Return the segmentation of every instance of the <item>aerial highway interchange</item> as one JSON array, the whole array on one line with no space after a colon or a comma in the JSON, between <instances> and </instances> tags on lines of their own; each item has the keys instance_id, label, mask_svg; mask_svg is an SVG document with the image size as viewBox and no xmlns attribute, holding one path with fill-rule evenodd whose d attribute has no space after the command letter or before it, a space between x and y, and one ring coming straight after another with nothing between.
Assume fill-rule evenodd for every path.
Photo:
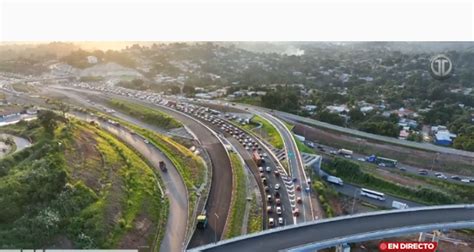
<instances>
[{"instance_id":1,"label":"aerial highway interchange","mask_svg":"<svg viewBox=\"0 0 474 252\"><path fill-rule=\"evenodd\" d=\"M159 167L159 161L165 161L169 171L160 173L164 181L164 189L171 202L168 219L167 231L160 248L163 251L191 250L220 251L239 251L239 246L244 246L251 250L277 251L291 249L310 244L324 243L340 236L352 236L369 233L382 229L392 229L396 230L416 224L415 220L426 229L407 229L403 231L408 233L429 231L441 223L457 228L472 227L474 218L472 206L422 208L416 211L420 204L386 195L387 201L382 203L369 197L364 200L389 209L391 200L404 202L411 207L409 211L389 211L372 215L358 215L320 221L324 218L316 192L311 187L311 179L304 164L293 133L287 127L282 119L307 122L299 117L241 104L230 105L241 112L259 115L270 123L279 133L284 143L285 165L277 158L270 145L254 133L240 127L239 122L232 120L232 114L207 108L206 101L194 102L175 97L162 97L155 99L150 96L145 97L126 95L125 91L104 88L90 89L62 86L50 86L43 89L51 97L67 97L71 106L87 108L91 111L97 110L97 103L103 108L107 108L106 99L119 98L145 105L169 115L183 123L189 134L198 142L210 158L211 178L208 195L203 195L206 199L200 209L189 209L188 200L189 192L173 163L155 146L150 145L144 137L137 134L125 126L110 123L94 113L75 112L70 115L86 121L97 121L105 129L115 134L143 154L155 167ZM229 153L234 151L240 156L257 183L261 198L262 228L265 232L235 238L229 241L218 242L223 240L233 195L232 190L233 181ZM161 129L108 107L114 117L150 130L160 132ZM194 212L192 219L202 212L206 217L206 228L190 227L189 212ZM336 190L348 196L359 196L361 188L349 184L342 186L335 186ZM13 99L32 101L27 95L7 90L13 94ZM419 169L407 166L408 172L416 173ZM315 239L313 233L327 234ZM358 227L347 230L343 228L348 225ZM331 146L320 146L334 152ZM363 157L354 153L354 159ZM92 95L96 97L94 101L89 100ZM446 151L437 147L436 151ZM455 154L471 155L463 152ZM375 222L381 225L368 225ZM441 220L435 216L446 217ZM45 106L39 102L37 106ZM337 243L327 243L333 246Z\"/></svg>"}]
</instances>

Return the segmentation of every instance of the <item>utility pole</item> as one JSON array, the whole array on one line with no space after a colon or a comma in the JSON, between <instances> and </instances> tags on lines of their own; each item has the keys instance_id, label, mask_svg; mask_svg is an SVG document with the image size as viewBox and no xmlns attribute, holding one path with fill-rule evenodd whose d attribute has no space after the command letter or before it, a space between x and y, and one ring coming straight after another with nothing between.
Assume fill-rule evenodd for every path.
<instances>
[{"instance_id":1,"label":"utility pole","mask_svg":"<svg viewBox=\"0 0 474 252\"><path fill-rule=\"evenodd\" d=\"M357 194L359 190L357 188L354 192L353 201L351 212L352 215L354 212L355 203L357 195L356 197L356 193Z\"/></svg>"},{"instance_id":2,"label":"utility pole","mask_svg":"<svg viewBox=\"0 0 474 252\"><path fill-rule=\"evenodd\" d=\"M431 167L431 171L433 171L435 162L437 162L438 157L440 153L438 152L437 152L433 159Z\"/></svg>"}]
</instances>

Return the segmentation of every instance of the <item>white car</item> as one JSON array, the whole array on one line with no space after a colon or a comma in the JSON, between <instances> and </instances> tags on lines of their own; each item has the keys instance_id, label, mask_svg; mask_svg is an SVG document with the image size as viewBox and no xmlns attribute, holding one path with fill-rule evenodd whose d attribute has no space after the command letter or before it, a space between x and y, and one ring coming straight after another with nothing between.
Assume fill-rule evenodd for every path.
<instances>
[{"instance_id":1,"label":"white car","mask_svg":"<svg viewBox=\"0 0 474 252\"><path fill-rule=\"evenodd\" d=\"M278 217L278 224L280 225L284 225L283 217Z\"/></svg>"},{"instance_id":2,"label":"white car","mask_svg":"<svg viewBox=\"0 0 474 252\"><path fill-rule=\"evenodd\" d=\"M470 180L468 179L461 179L461 182L468 183L470 183Z\"/></svg>"},{"instance_id":3,"label":"white car","mask_svg":"<svg viewBox=\"0 0 474 252\"><path fill-rule=\"evenodd\" d=\"M282 214L282 210L280 206L277 206L276 208L276 212L279 216L280 215Z\"/></svg>"},{"instance_id":4,"label":"white car","mask_svg":"<svg viewBox=\"0 0 474 252\"><path fill-rule=\"evenodd\" d=\"M269 218L269 226L272 227L273 227L275 223L274 224L274 219L273 218Z\"/></svg>"},{"instance_id":5,"label":"white car","mask_svg":"<svg viewBox=\"0 0 474 252\"><path fill-rule=\"evenodd\" d=\"M149 141L146 139L144 139L144 143L149 144Z\"/></svg>"},{"instance_id":6,"label":"white car","mask_svg":"<svg viewBox=\"0 0 474 252\"><path fill-rule=\"evenodd\" d=\"M280 184L278 183L276 184L275 185L275 190L279 190L280 188Z\"/></svg>"},{"instance_id":7,"label":"white car","mask_svg":"<svg viewBox=\"0 0 474 252\"><path fill-rule=\"evenodd\" d=\"M259 172L263 172L263 167L258 167Z\"/></svg>"},{"instance_id":8,"label":"white car","mask_svg":"<svg viewBox=\"0 0 474 252\"><path fill-rule=\"evenodd\" d=\"M365 159L363 158L359 158L356 160L363 162L365 162Z\"/></svg>"},{"instance_id":9,"label":"white car","mask_svg":"<svg viewBox=\"0 0 474 252\"><path fill-rule=\"evenodd\" d=\"M266 169L267 172L271 172L271 167L267 166Z\"/></svg>"}]
</instances>

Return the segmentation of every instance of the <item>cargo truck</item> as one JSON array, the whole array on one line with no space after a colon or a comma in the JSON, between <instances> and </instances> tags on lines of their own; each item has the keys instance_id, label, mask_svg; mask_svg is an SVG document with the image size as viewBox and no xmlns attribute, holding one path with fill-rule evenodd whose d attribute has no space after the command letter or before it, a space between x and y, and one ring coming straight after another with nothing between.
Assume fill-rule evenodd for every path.
<instances>
[{"instance_id":1,"label":"cargo truck","mask_svg":"<svg viewBox=\"0 0 474 252\"><path fill-rule=\"evenodd\" d=\"M343 186L343 180L341 178L333 176L328 176L327 179L328 182L338 185Z\"/></svg>"},{"instance_id":2,"label":"cargo truck","mask_svg":"<svg viewBox=\"0 0 474 252\"><path fill-rule=\"evenodd\" d=\"M345 155L353 156L351 155L353 155L353 151L352 150L344 149L339 149L338 152L338 154L346 156Z\"/></svg>"},{"instance_id":3,"label":"cargo truck","mask_svg":"<svg viewBox=\"0 0 474 252\"><path fill-rule=\"evenodd\" d=\"M254 151L252 155L253 160L254 160L257 165L258 166L262 165L263 161L260 155L257 151Z\"/></svg>"}]
</instances>

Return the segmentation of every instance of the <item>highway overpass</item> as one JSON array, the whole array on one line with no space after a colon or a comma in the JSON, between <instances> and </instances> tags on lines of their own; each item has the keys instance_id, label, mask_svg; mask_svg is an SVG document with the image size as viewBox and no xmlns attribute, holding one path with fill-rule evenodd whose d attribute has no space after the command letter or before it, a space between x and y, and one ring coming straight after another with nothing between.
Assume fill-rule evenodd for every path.
<instances>
[{"instance_id":1,"label":"highway overpass","mask_svg":"<svg viewBox=\"0 0 474 252\"><path fill-rule=\"evenodd\" d=\"M280 251L284 250L299 251L312 251L325 248L333 247L340 244L350 242L359 242L398 236L413 233L430 231L439 229L443 230L448 229L474 228L474 205L451 205L447 206L440 206L424 207L399 210L380 211L334 218L316 221L264 231L259 233L243 236L195 248L189 251L223 251L227 252L240 251Z\"/></svg>"}]
</instances>

